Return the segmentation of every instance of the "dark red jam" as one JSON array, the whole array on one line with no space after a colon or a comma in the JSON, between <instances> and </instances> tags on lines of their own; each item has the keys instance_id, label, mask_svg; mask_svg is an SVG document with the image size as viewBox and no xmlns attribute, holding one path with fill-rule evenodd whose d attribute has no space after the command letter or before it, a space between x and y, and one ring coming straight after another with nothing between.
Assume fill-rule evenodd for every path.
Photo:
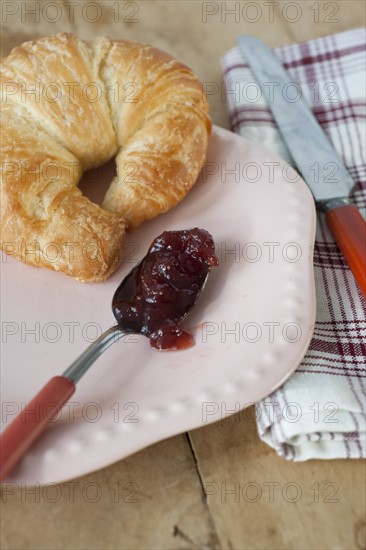
<instances>
[{"instance_id":1,"label":"dark red jam","mask_svg":"<svg viewBox=\"0 0 366 550\"><path fill-rule=\"evenodd\" d=\"M175 350L191 347L194 343L192 336L180 327L179 323L186 315L196 302L205 282L208 273L211 267L219 264L215 255L213 238L206 230L195 228L190 230L172 231L165 231L153 241L147 254L122 282L114 296L112 306L114 315L121 329L127 332L140 333L150 338L151 346L158 350Z\"/></svg>"}]
</instances>

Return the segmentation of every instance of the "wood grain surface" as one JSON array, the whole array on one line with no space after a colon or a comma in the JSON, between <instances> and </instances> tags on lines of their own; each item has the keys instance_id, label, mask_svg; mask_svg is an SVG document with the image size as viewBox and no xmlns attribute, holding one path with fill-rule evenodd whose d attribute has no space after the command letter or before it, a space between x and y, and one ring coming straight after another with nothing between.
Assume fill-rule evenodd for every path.
<instances>
[{"instance_id":1,"label":"wood grain surface","mask_svg":"<svg viewBox=\"0 0 366 550\"><path fill-rule=\"evenodd\" d=\"M237 414L212 425L161 442L107 468L71 482L54 486L29 488L18 486L3 487L1 493L1 549L202 549L361 549L366 547L365 498L365 463L357 460L312 461L293 464L280 458L258 438L252 410L248 409L245 415ZM85 39L105 34L115 38L125 38L149 42L170 52L192 67L203 81L222 85L219 57L234 44L236 34L245 33L256 35L271 45L287 44L362 26L365 22L365 4L362 0L326 1L273 1L209 2L176 0L127 2L114 0L66 2L2 1L1 55L6 55L12 47L28 39L61 31L75 32ZM225 102L220 92L209 96L213 121L228 128Z\"/></svg>"}]
</instances>

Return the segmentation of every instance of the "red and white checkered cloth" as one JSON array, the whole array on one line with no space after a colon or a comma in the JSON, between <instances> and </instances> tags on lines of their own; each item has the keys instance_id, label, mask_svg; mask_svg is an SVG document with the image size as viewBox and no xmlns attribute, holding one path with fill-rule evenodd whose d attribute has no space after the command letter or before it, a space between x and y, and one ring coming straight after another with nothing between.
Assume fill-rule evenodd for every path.
<instances>
[{"instance_id":1,"label":"red and white checkered cloth","mask_svg":"<svg viewBox=\"0 0 366 550\"><path fill-rule=\"evenodd\" d=\"M366 302L332 237L322 214L318 214L314 261L317 301L317 319L313 337L308 352L295 373L283 386L257 405L257 424L260 437L286 459L299 461L314 458L360 458L366 456L365 388L366 368ZM298 44L276 48L274 52L282 62L326 133L355 181L352 200L365 217L366 211L365 67L365 29L358 29ZM291 161L288 151L279 134L270 111L255 84L255 78L239 50L235 47L221 59L232 130L271 149L287 161Z\"/></svg>"}]
</instances>

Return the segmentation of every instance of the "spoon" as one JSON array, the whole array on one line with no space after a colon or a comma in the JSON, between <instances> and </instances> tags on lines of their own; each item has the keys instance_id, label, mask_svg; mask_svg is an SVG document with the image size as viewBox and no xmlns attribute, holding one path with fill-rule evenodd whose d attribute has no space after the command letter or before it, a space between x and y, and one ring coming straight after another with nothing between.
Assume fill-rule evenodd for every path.
<instances>
[{"instance_id":1,"label":"spoon","mask_svg":"<svg viewBox=\"0 0 366 550\"><path fill-rule=\"evenodd\" d=\"M154 240L147 254L137 266L133 268L118 287L113 297L112 308L117 324L108 329L96 340L59 376L53 377L15 418L0 436L0 480L4 480L27 451L45 430L76 390L76 384L101 354L115 342L128 333L142 334L148 337L153 348L160 350L184 349L193 346L193 337L178 325L188 314L197 301L205 285L211 266L217 265L213 239L207 231L196 228L191 230L173 231L166 231Z\"/></svg>"}]
</instances>

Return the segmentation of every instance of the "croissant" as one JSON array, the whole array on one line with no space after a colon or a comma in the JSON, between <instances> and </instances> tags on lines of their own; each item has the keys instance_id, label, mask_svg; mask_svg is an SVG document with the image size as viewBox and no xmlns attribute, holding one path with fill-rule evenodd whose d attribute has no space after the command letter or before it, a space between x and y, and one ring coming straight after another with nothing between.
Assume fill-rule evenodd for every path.
<instances>
[{"instance_id":1,"label":"croissant","mask_svg":"<svg viewBox=\"0 0 366 550\"><path fill-rule=\"evenodd\" d=\"M103 37L88 43L71 34L62 33L27 42L16 48L1 63L1 250L28 264L50 268L86 282L99 282L111 275L122 259L125 233L177 204L193 186L204 162L211 125L208 113L208 105L200 83L191 70L168 54L148 45L127 41L118 41ZM115 157L117 174L111 183L101 207L91 202L77 186L85 169L91 165L100 166Z\"/></svg>"}]
</instances>

